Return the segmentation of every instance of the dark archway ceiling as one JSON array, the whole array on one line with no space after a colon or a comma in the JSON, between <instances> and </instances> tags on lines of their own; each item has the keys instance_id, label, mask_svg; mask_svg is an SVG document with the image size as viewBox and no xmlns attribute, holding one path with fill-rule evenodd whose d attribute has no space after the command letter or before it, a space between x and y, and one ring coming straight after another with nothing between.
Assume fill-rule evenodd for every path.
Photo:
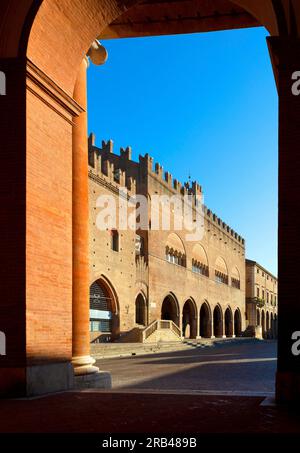
<instances>
[{"instance_id":1,"label":"dark archway ceiling","mask_svg":"<svg viewBox=\"0 0 300 453\"><path fill-rule=\"evenodd\" d=\"M131 8L116 20L102 32L99 39L107 39L123 37L136 37L173 34L203 32L261 26L260 23L246 11L229 0L143 0L135 6Z\"/></svg>"}]
</instances>

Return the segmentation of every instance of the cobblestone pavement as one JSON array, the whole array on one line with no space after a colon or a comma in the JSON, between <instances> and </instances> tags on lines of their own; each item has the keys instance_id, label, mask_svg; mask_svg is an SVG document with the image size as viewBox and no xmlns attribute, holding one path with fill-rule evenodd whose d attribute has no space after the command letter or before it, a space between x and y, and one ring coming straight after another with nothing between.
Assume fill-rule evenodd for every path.
<instances>
[{"instance_id":1,"label":"cobblestone pavement","mask_svg":"<svg viewBox=\"0 0 300 453\"><path fill-rule=\"evenodd\" d=\"M276 341L262 341L247 339L228 341L203 348L199 347L181 351L113 359L102 359L96 362L102 371L111 371L113 382L113 389L118 390L125 389L129 390L170 391L191 392L195 391L210 393L222 392L245 394L270 394L274 392L276 363Z\"/></svg>"}]
</instances>

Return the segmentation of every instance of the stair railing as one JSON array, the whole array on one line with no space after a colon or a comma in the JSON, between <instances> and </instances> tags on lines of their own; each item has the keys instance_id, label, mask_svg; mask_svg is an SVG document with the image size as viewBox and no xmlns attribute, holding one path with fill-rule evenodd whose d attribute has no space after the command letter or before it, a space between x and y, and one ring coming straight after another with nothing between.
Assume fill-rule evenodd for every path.
<instances>
[{"instance_id":1,"label":"stair railing","mask_svg":"<svg viewBox=\"0 0 300 453\"><path fill-rule=\"evenodd\" d=\"M142 342L143 342L148 338L156 331L160 329L170 329L177 336L181 338L181 333L180 329L173 321L169 320L155 320L149 325L141 332L142 338Z\"/></svg>"}]
</instances>

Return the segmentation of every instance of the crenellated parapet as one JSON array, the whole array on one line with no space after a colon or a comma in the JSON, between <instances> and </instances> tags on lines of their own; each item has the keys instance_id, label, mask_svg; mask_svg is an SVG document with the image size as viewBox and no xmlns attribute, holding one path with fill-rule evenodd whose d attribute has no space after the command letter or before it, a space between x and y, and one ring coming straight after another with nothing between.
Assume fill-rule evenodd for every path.
<instances>
[{"instance_id":1,"label":"crenellated parapet","mask_svg":"<svg viewBox=\"0 0 300 453\"><path fill-rule=\"evenodd\" d=\"M136 182L135 178L124 170L124 166L120 165L122 159L131 159L131 148L121 149L121 156L116 156L113 152L113 144L112 139L106 142L102 140L102 148L97 148L95 145L95 135L91 134L89 138L88 155L89 171L89 175L93 180L98 178L98 182L102 181L105 184L110 186L111 189L118 190L125 187L131 195L136 193Z\"/></svg>"},{"instance_id":2,"label":"crenellated parapet","mask_svg":"<svg viewBox=\"0 0 300 453\"><path fill-rule=\"evenodd\" d=\"M105 180L116 187L125 187L132 193L136 193L136 175L139 173L145 176L154 178L157 181L167 190L174 194L178 194L182 196L189 195L193 195L193 206L196 207L196 200L202 198L203 194L201 185L196 181L182 183L172 176L170 172L164 171L162 165L154 162L154 160L149 154L139 155L139 161L135 163L132 159L132 147L120 148L120 155L114 154L113 149L113 140L102 141L102 147L98 149L95 145L95 135L91 134L89 138L89 162L90 172ZM236 242L239 247L245 248L245 240L219 217L204 205L203 208L205 219Z\"/></svg>"},{"instance_id":3,"label":"crenellated parapet","mask_svg":"<svg viewBox=\"0 0 300 453\"><path fill-rule=\"evenodd\" d=\"M230 235L232 239L236 240L243 248L245 245L245 240L236 232L220 218L208 208L204 205L204 213L206 218L213 224L223 231L226 235Z\"/></svg>"}]
</instances>

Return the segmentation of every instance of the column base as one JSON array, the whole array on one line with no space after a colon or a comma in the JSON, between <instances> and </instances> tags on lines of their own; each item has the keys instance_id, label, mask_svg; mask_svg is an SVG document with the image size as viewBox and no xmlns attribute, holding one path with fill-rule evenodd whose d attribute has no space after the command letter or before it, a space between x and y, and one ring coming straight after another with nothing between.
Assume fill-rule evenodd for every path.
<instances>
[{"instance_id":1,"label":"column base","mask_svg":"<svg viewBox=\"0 0 300 453\"><path fill-rule=\"evenodd\" d=\"M108 372L99 371L98 367L94 366L95 359L88 355L86 356L78 356L72 358L72 362L74 369L74 389L89 389L93 388L104 389L112 389L112 383L111 374Z\"/></svg>"},{"instance_id":2,"label":"column base","mask_svg":"<svg viewBox=\"0 0 300 453\"><path fill-rule=\"evenodd\" d=\"M74 390L85 389L112 389L112 384L111 373L102 371L98 371L92 374L78 375L74 376Z\"/></svg>"},{"instance_id":3,"label":"column base","mask_svg":"<svg viewBox=\"0 0 300 453\"><path fill-rule=\"evenodd\" d=\"M213 335L209 338L213 339L217 338Z\"/></svg>"},{"instance_id":4,"label":"column base","mask_svg":"<svg viewBox=\"0 0 300 453\"><path fill-rule=\"evenodd\" d=\"M38 364L25 367L15 368L0 368L0 397L29 397L69 390L73 388L74 384L74 376L72 364L69 362L62 362L58 363Z\"/></svg>"},{"instance_id":5,"label":"column base","mask_svg":"<svg viewBox=\"0 0 300 453\"><path fill-rule=\"evenodd\" d=\"M276 402L280 404L300 404L300 373L292 372L281 372L277 371L276 376Z\"/></svg>"},{"instance_id":6,"label":"column base","mask_svg":"<svg viewBox=\"0 0 300 453\"><path fill-rule=\"evenodd\" d=\"M99 368L95 366L93 366L96 361L95 360L95 359L88 355L84 356L80 356L74 357L72 359L72 364L74 368L74 375L77 376L91 374L99 372Z\"/></svg>"},{"instance_id":7,"label":"column base","mask_svg":"<svg viewBox=\"0 0 300 453\"><path fill-rule=\"evenodd\" d=\"M228 338L227 337L226 335L222 335L223 340L224 338Z\"/></svg>"}]
</instances>

